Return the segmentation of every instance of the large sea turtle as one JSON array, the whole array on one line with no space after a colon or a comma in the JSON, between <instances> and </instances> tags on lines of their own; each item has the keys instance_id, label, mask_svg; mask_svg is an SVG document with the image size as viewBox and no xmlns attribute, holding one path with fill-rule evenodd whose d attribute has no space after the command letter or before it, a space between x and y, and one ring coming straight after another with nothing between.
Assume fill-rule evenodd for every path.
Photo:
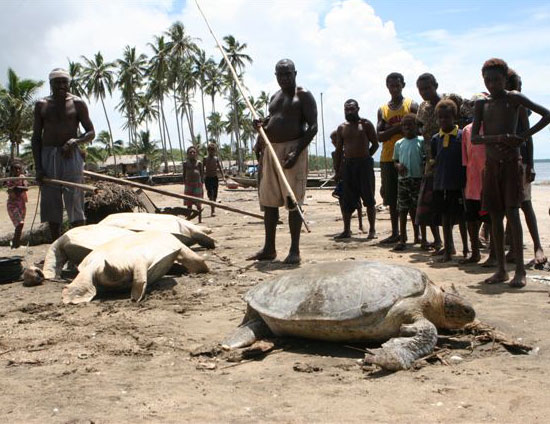
<instances>
[{"instance_id":1,"label":"large sea turtle","mask_svg":"<svg viewBox=\"0 0 550 424\"><path fill-rule=\"evenodd\" d=\"M190 246L196 243L204 247L211 249L215 248L215 240L207 235L212 231L207 227L196 225L182 218L173 215L142 213L118 213L110 215L101 221L98 225L108 225L135 231L140 231L155 230L173 234L185 244Z\"/></svg>"},{"instance_id":2,"label":"large sea turtle","mask_svg":"<svg viewBox=\"0 0 550 424\"><path fill-rule=\"evenodd\" d=\"M248 305L248 309L240 327L222 343L227 349L247 346L270 331L276 335L301 337L331 341L361 342L370 341L386 342L365 356L365 362L375 364L390 370L406 369L417 359L433 351L437 338L437 328L456 329L464 326L475 318L474 309L467 301L455 294L447 293L432 283L425 273L410 267L363 261L365 262L339 262L318 264L285 274L259 284L246 293L244 298Z\"/></svg>"},{"instance_id":3,"label":"large sea turtle","mask_svg":"<svg viewBox=\"0 0 550 424\"><path fill-rule=\"evenodd\" d=\"M94 224L90 225L77 227L70 229L51 244L46 253L43 268L43 277L47 279L59 278L63 267L68 260L76 266L93 250L103 244L117 238L135 233L130 230L111 226Z\"/></svg>"},{"instance_id":4,"label":"large sea turtle","mask_svg":"<svg viewBox=\"0 0 550 424\"><path fill-rule=\"evenodd\" d=\"M157 231L144 231L117 238L97 247L83 259L78 267L79 273L72 282L64 288L62 294L64 303L79 303L91 301L96 295L98 286L109 288L118 288L131 287L131 300L140 301L144 297L147 285L161 278L172 266L177 261L191 272L207 272L208 268L203 258L198 255L182 243L173 235Z\"/></svg>"}]
</instances>

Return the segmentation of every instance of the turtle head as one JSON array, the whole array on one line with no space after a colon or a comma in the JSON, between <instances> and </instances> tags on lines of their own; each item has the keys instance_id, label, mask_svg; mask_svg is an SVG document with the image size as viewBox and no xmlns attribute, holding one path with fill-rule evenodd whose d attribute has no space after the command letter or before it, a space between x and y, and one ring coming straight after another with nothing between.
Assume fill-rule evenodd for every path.
<instances>
[{"instance_id":1,"label":"turtle head","mask_svg":"<svg viewBox=\"0 0 550 424\"><path fill-rule=\"evenodd\" d=\"M443 327L450 329L458 329L471 322L475 319L475 311L470 302L457 294L453 293L449 293L442 290L443 300Z\"/></svg>"}]
</instances>

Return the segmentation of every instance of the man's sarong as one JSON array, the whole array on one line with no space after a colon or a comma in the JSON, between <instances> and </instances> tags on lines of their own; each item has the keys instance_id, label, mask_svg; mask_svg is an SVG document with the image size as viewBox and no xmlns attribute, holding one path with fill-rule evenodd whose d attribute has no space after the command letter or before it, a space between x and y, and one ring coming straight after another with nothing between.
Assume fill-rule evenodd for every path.
<instances>
[{"instance_id":1,"label":"man's sarong","mask_svg":"<svg viewBox=\"0 0 550 424\"><path fill-rule=\"evenodd\" d=\"M288 192L285 188L276 171L273 156L267 151L267 146L262 157L262 177L260 182L259 195L260 205L264 207L278 207L285 206L288 210ZM300 154L295 164L292 168L288 169L283 168L284 174L294 194L299 205L302 205L304 200L307 181L308 169L308 153L306 148ZM295 150L300 140L293 140L281 143L271 143L282 167L288 153Z\"/></svg>"},{"instance_id":2,"label":"man's sarong","mask_svg":"<svg viewBox=\"0 0 550 424\"><path fill-rule=\"evenodd\" d=\"M41 188L41 196L40 205L42 222L49 222L61 224L63 220L63 203L67 212L70 223L85 220L84 209L84 194L81 189L56 185L47 184L43 184ZM41 152L41 162L45 177L71 182L79 183L83 183L83 176L84 162L81 154L78 148L74 148L70 157L66 158L62 156L62 151L61 147L43 146Z\"/></svg>"}]
</instances>

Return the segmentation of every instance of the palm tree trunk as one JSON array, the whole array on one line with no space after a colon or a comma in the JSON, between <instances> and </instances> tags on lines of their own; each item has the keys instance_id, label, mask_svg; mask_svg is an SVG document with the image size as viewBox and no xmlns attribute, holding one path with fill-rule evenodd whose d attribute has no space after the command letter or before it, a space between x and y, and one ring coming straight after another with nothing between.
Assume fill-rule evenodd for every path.
<instances>
[{"instance_id":1,"label":"palm tree trunk","mask_svg":"<svg viewBox=\"0 0 550 424\"><path fill-rule=\"evenodd\" d=\"M207 127L205 110L204 99L204 93L202 87L201 88L201 98L202 108L203 120L205 132L205 141L208 145L209 140Z\"/></svg>"},{"instance_id":2,"label":"palm tree trunk","mask_svg":"<svg viewBox=\"0 0 550 424\"><path fill-rule=\"evenodd\" d=\"M114 163L115 175L118 175L118 169L116 159L116 155L114 151L113 144L113 138L111 126L108 117L104 103L103 96L100 96L101 101L104 112L108 126L109 133L110 137L110 146L111 154L113 155Z\"/></svg>"},{"instance_id":3,"label":"palm tree trunk","mask_svg":"<svg viewBox=\"0 0 550 424\"><path fill-rule=\"evenodd\" d=\"M171 138L169 132L163 108L163 103L161 100L161 111L163 123L166 133L167 138L170 148L170 156L173 164L174 172L176 171L176 167L175 162L173 156L173 150L171 142Z\"/></svg>"},{"instance_id":4,"label":"palm tree trunk","mask_svg":"<svg viewBox=\"0 0 550 424\"><path fill-rule=\"evenodd\" d=\"M168 173L168 162L167 157L166 144L163 135L163 127L161 118L159 116L158 121L159 127L159 131L163 153L163 161L165 166L164 171L164 173ZM157 106L160 111L160 101L161 100L157 99Z\"/></svg>"},{"instance_id":5,"label":"palm tree trunk","mask_svg":"<svg viewBox=\"0 0 550 424\"><path fill-rule=\"evenodd\" d=\"M180 126L178 114L177 103L176 93L174 91L173 96L174 104L176 120L177 132L178 136L178 140L180 148L181 150L182 140L182 135L180 132Z\"/></svg>"}]
</instances>

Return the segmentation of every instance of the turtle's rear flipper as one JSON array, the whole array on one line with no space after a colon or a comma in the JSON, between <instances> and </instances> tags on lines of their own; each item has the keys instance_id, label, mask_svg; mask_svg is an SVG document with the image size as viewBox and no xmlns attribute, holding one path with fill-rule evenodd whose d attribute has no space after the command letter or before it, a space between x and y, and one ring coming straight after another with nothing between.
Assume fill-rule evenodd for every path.
<instances>
[{"instance_id":1,"label":"turtle's rear flipper","mask_svg":"<svg viewBox=\"0 0 550 424\"><path fill-rule=\"evenodd\" d=\"M270 334L270 330L264 321L260 318L258 318L241 325L230 335L222 341L222 347L228 349L233 349L245 347L251 345L256 341L269 334Z\"/></svg>"},{"instance_id":2,"label":"turtle's rear flipper","mask_svg":"<svg viewBox=\"0 0 550 424\"><path fill-rule=\"evenodd\" d=\"M394 338L383 344L381 348L371 350L372 353L365 354L364 362L368 364L375 364L387 370L394 371L410 368L415 360L420 358L432 352L437 342L437 329L431 322L425 319L420 319L409 325L403 325L401 332L405 337Z\"/></svg>"}]
</instances>

